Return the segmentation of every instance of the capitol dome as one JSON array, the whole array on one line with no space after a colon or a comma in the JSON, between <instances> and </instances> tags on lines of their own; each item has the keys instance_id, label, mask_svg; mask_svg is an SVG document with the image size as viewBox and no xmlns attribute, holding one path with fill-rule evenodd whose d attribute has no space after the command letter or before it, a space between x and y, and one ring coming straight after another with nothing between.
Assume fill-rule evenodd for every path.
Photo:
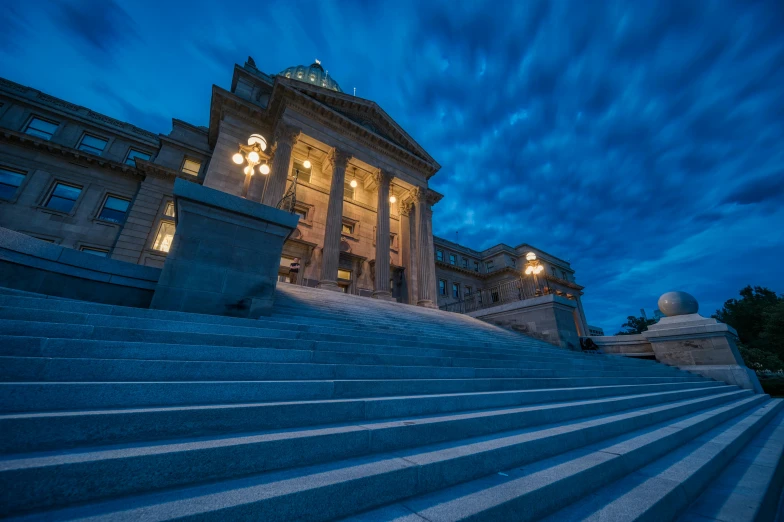
<instances>
[{"instance_id":1,"label":"capitol dome","mask_svg":"<svg viewBox=\"0 0 784 522\"><path fill-rule=\"evenodd\" d=\"M279 73L279 75L287 78L291 78L339 92L343 92L337 82L328 75L323 68L319 60L317 60L309 66L300 65L287 68Z\"/></svg>"}]
</instances>

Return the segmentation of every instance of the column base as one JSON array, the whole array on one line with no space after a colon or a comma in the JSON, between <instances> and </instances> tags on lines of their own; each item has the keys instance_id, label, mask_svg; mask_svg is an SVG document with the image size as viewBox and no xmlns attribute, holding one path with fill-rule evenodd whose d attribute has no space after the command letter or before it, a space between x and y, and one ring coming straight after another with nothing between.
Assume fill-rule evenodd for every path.
<instances>
[{"instance_id":1,"label":"column base","mask_svg":"<svg viewBox=\"0 0 784 522\"><path fill-rule=\"evenodd\" d=\"M438 307L430 300L418 300L416 304L422 307L432 308L434 309Z\"/></svg>"},{"instance_id":2,"label":"column base","mask_svg":"<svg viewBox=\"0 0 784 522\"><path fill-rule=\"evenodd\" d=\"M342 292L341 287L334 281L322 280L317 284L316 288L328 290L338 292Z\"/></svg>"},{"instance_id":3,"label":"column base","mask_svg":"<svg viewBox=\"0 0 784 522\"><path fill-rule=\"evenodd\" d=\"M392 297L391 292L382 290L380 291L375 291L372 293L372 297L376 299L388 301L394 301L396 300Z\"/></svg>"}]
</instances>

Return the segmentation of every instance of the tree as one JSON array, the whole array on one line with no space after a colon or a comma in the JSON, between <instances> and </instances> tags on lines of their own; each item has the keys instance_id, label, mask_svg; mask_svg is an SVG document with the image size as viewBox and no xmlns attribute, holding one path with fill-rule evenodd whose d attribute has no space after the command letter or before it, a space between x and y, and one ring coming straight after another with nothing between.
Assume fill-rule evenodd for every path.
<instances>
[{"instance_id":1,"label":"tree","mask_svg":"<svg viewBox=\"0 0 784 522\"><path fill-rule=\"evenodd\" d=\"M747 286L740 291L741 299L728 299L721 310L717 310L713 317L735 328L738 333L740 352L748 366L757 370L770 370L775 371L784 369L784 323L784 296L779 296L768 288Z\"/></svg>"},{"instance_id":2,"label":"tree","mask_svg":"<svg viewBox=\"0 0 784 522\"><path fill-rule=\"evenodd\" d=\"M656 319L647 319L643 317L628 316L626 323L622 324L622 328L626 328L626 330L616 333L616 335L630 335L639 334L648 329L647 327L656 323Z\"/></svg>"}]
</instances>

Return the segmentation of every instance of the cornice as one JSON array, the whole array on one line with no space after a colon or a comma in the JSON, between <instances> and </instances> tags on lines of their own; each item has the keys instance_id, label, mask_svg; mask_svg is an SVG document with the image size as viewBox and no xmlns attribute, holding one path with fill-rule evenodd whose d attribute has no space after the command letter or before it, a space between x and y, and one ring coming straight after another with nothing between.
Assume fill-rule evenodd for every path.
<instances>
[{"instance_id":1,"label":"cornice","mask_svg":"<svg viewBox=\"0 0 784 522\"><path fill-rule=\"evenodd\" d=\"M139 171L149 175L153 175L166 178L176 178L178 177L201 185L203 181L194 176L145 160L137 159L136 160Z\"/></svg>"},{"instance_id":2,"label":"cornice","mask_svg":"<svg viewBox=\"0 0 784 522\"><path fill-rule=\"evenodd\" d=\"M255 126L263 126L272 127L271 123L272 119L269 107L265 108L255 104L213 84L210 108L210 112L208 132L208 143L210 147L214 147L217 141L219 130L219 126L224 111L228 110L235 116Z\"/></svg>"},{"instance_id":3,"label":"cornice","mask_svg":"<svg viewBox=\"0 0 784 522\"><path fill-rule=\"evenodd\" d=\"M77 160L104 168L118 171L139 177L144 177L139 169L121 162L110 160L74 149L19 132L6 129L0 130L0 141L16 144L29 148L46 151L54 155L58 154L67 158Z\"/></svg>"}]
</instances>

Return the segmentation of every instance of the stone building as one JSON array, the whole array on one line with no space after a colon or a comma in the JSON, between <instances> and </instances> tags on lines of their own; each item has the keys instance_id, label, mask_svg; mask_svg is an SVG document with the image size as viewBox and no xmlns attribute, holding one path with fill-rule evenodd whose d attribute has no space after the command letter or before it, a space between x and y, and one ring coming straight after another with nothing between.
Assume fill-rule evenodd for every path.
<instances>
[{"instance_id":1,"label":"stone building","mask_svg":"<svg viewBox=\"0 0 784 522\"><path fill-rule=\"evenodd\" d=\"M474 292L493 300L493 289L509 281L520 280L527 252L535 251L547 270L536 284L578 302L580 332L586 332L579 287L569 263L524 244L514 248L501 244L480 252L432 236L432 206L443 197L428 187L430 178L440 169L438 163L374 102L343 93L335 79L329 76L318 61L308 66L291 67L273 76L259 70L251 58L243 66L235 65L230 91L213 85L208 127L199 127L174 119L169 134L155 134L35 90L0 78L0 226L96 255L154 267L162 267L176 228L172 194L174 180L180 178L277 207L294 188L296 201L291 210L300 215L300 224L285 244L278 274L282 281L294 280L288 269L297 257L302 265L295 284L321 287L426 306L446 306ZM254 174L249 178L232 158L254 133L265 138L268 146L260 152Z\"/></svg>"}]
</instances>

